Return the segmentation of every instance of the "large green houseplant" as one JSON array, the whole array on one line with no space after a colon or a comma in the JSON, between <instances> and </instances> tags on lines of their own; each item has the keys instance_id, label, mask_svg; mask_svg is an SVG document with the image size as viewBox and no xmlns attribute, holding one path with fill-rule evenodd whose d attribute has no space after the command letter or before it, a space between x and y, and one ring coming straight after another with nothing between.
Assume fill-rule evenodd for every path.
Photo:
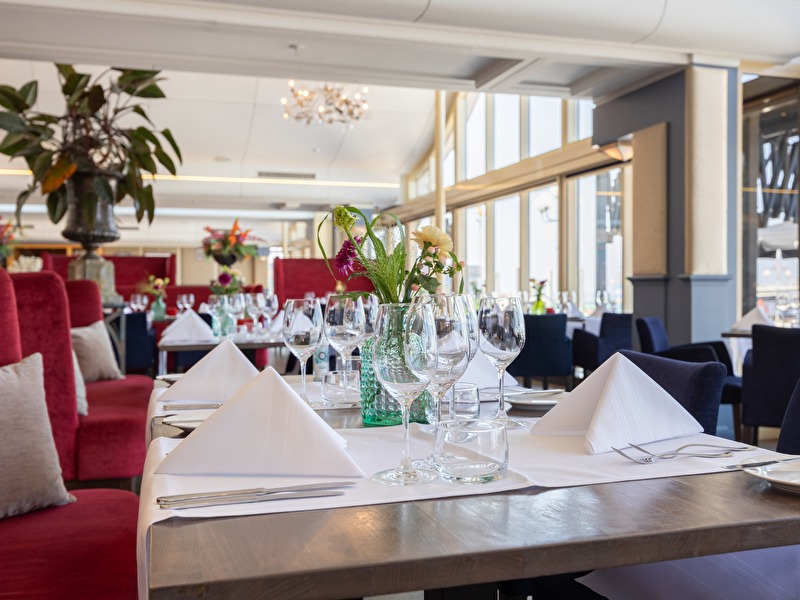
<instances>
[{"instance_id":1,"label":"large green houseplant","mask_svg":"<svg viewBox=\"0 0 800 600\"><path fill-rule=\"evenodd\" d=\"M183 157L169 129L157 130L137 98L153 99L166 97L159 86L159 71L124 69L110 69L95 77L75 70L70 64L56 64L65 104L63 113L58 115L35 111L39 83L31 81L16 89L7 85L0 86L0 126L7 133L0 144L0 152L14 158L23 158L32 172L32 182L17 197L17 221L28 198L36 191L46 196L48 215L57 224L69 210L68 222L63 234L66 238L81 242L90 252L98 244L118 239L112 211L112 206L129 196L133 199L137 221L146 216L152 223L155 207L152 185L143 183L143 173L155 174L159 163L171 174L176 174L175 161L165 148L169 149L180 163Z\"/></svg>"}]
</instances>

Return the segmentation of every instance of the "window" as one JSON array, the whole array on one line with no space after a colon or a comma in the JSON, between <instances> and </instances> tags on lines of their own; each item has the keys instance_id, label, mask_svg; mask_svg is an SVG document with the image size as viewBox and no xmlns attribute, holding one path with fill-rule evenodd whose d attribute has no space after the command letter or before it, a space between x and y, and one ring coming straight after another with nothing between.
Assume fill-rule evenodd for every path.
<instances>
[{"instance_id":1,"label":"window","mask_svg":"<svg viewBox=\"0 0 800 600\"><path fill-rule=\"evenodd\" d=\"M484 93L468 96L468 102L472 99L472 106L468 113L465 136L466 171L465 175L468 180L486 173L486 97Z\"/></svg>"},{"instance_id":2,"label":"window","mask_svg":"<svg viewBox=\"0 0 800 600\"><path fill-rule=\"evenodd\" d=\"M496 94L493 98L494 125L493 130L494 168L498 169L519 162L520 158L520 97L516 95Z\"/></svg>"},{"instance_id":3,"label":"window","mask_svg":"<svg viewBox=\"0 0 800 600\"><path fill-rule=\"evenodd\" d=\"M486 207L484 203L466 208L464 212L465 242L466 253L463 259L466 264L463 274L466 279L464 288L476 294L476 298L480 291L486 287Z\"/></svg>"},{"instance_id":4,"label":"window","mask_svg":"<svg viewBox=\"0 0 800 600\"><path fill-rule=\"evenodd\" d=\"M415 192L414 197L418 197L426 195L431 191L430 180L430 172L428 168L425 168L419 175L415 181Z\"/></svg>"},{"instance_id":5,"label":"window","mask_svg":"<svg viewBox=\"0 0 800 600\"><path fill-rule=\"evenodd\" d=\"M529 268L528 279L547 280L546 288L552 297L559 291L559 231L558 226L559 214L558 185L551 185L528 192L529 210ZM554 304L557 298L553 297L549 300Z\"/></svg>"},{"instance_id":6,"label":"window","mask_svg":"<svg viewBox=\"0 0 800 600\"><path fill-rule=\"evenodd\" d=\"M622 195L621 182L621 169L617 168L578 178L576 183L577 227L577 269L578 299L580 310L590 312L596 308L598 296L605 292L607 300L617 312L621 311L623 282L621 202Z\"/></svg>"},{"instance_id":7,"label":"window","mask_svg":"<svg viewBox=\"0 0 800 600\"><path fill-rule=\"evenodd\" d=\"M503 294L513 294L519 292L520 288L519 276L520 272L520 195L515 195L494 201L494 291Z\"/></svg>"},{"instance_id":8,"label":"window","mask_svg":"<svg viewBox=\"0 0 800 600\"><path fill-rule=\"evenodd\" d=\"M593 133L593 118L594 102L590 99L584 99L576 101L574 109L574 133L575 137L574 141L590 138Z\"/></svg>"},{"instance_id":9,"label":"window","mask_svg":"<svg viewBox=\"0 0 800 600\"><path fill-rule=\"evenodd\" d=\"M562 100L558 98L546 97L533 97L528 98L529 120L529 147L528 152L531 157L546 153L561 147L562 111Z\"/></svg>"}]
</instances>

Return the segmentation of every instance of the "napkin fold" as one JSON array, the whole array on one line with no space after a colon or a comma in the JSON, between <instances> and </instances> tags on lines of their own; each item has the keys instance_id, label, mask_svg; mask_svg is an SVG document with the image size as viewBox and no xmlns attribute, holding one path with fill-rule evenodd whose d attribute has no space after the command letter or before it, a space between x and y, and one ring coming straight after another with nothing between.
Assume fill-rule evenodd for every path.
<instances>
[{"instance_id":1,"label":"napkin fold","mask_svg":"<svg viewBox=\"0 0 800 600\"><path fill-rule=\"evenodd\" d=\"M574 318L582 318L584 316L578 308L576 304L572 302L567 302L567 316Z\"/></svg>"},{"instance_id":2,"label":"napkin fold","mask_svg":"<svg viewBox=\"0 0 800 600\"><path fill-rule=\"evenodd\" d=\"M257 375L258 371L236 345L231 340L224 340L194 365L159 397L161 402L190 400L195 401L225 402Z\"/></svg>"},{"instance_id":3,"label":"napkin fold","mask_svg":"<svg viewBox=\"0 0 800 600\"><path fill-rule=\"evenodd\" d=\"M222 475L261 476L278 475L364 477L363 473L346 451L344 439L338 434L297 395L272 367L268 367L209 417L161 462L156 473L195 475Z\"/></svg>"},{"instance_id":4,"label":"napkin fold","mask_svg":"<svg viewBox=\"0 0 800 600\"><path fill-rule=\"evenodd\" d=\"M284 316L284 311L280 310L270 323L269 330L270 333L279 334L282 332Z\"/></svg>"},{"instance_id":5,"label":"napkin fold","mask_svg":"<svg viewBox=\"0 0 800 600\"><path fill-rule=\"evenodd\" d=\"M174 322L163 330L160 340L162 342L174 342L183 341L192 342L214 340L215 337L211 328L194 310L189 309L176 318Z\"/></svg>"},{"instance_id":6,"label":"napkin fold","mask_svg":"<svg viewBox=\"0 0 800 600\"><path fill-rule=\"evenodd\" d=\"M602 317L602 315L606 312L604 307L603 306L599 306L591 313L590 317Z\"/></svg>"},{"instance_id":7,"label":"napkin fold","mask_svg":"<svg viewBox=\"0 0 800 600\"><path fill-rule=\"evenodd\" d=\"M458 381L461 382L467 382L476 384L480 388L497 387L498 383L497 369L492 365L481 351L478 351L467 367L465 372ZM517 383L513 376L506 372L504 378L505 385L516 385Z\"/></svg>"},{"instance_id":8,"label":"napkin fold","mask_svg":"<svg viewBox=\"0 0 800 600\"><path fill-rule=\"evenodd\" d=\"M732 327L732 330L745 331L751 331L753 325L774 325L773 321L771 320L760 306L757 306L751 310L740 318Z\"/></svg>"},{"instance_id":9,"label":"napkin fold","mask_svg":"<svg viewBox=\"0 0 800 600\"><path fill-rule=\"evenodd\" d=\"M561 401L532 427L533 434L558 435L585 435L585 447L589 455L612 451L613 447L624 448L631 444L640 444L690 435L702 432L702 427L685 409L660 386L626 357L618 353L607 360L570 394L568 399Z\"/></svg>"}]
</instances>

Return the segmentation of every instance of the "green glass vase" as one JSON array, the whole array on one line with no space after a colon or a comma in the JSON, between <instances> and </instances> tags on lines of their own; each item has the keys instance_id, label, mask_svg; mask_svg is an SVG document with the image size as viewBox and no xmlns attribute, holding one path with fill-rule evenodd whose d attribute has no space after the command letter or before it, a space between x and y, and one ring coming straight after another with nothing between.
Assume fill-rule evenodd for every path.
<instances>
[{"instance_id":1,"label":"green glass vase","mask_svg":"<svg viewBox=\"0 0 800 600\"><path fill-rule=\"evenodd\" d=\"M162 296L156 297L151 305L150 312L151 318L155 321L164 320L166 316L166 305Z\"/></svg>"}]
</instances>

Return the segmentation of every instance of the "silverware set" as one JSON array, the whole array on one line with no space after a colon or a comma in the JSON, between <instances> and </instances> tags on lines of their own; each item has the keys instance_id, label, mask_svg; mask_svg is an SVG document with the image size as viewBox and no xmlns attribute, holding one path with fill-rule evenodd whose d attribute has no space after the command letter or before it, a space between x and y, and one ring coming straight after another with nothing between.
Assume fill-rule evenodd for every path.
<instances>
[{"instance_id":1,"label":"silverware set","mask_svg":"<svg viewBox=\"0 0 800 600\"><path fill-rule=\"evenodd\" d=\"M171 510L249 503L277 500L318 497L339 496L344 494L346 490L340 489L355 485L356 481L339 481L341 482L313 483L267 488L255 488L221 491L201 492L184 494L160 496L156 500L160 508Z\"/></svg>"},{"instance_id":2,"label":"silverware set","mask_svg":"<svg viewBox=\"0 0 800 600\"><path fill-rule=\"evenodd\" d=\"M641 446L629 443L625 451L618 448L611 448L616 452L627 459L640 464L651 464L661 460L665 460L680 457L711 458L719 458L732 457L735 452L753 451L755 448L751 446L732 446L696 443L684 445L673 450L657 453L651 452ZM635 450L643 454L643 456L634 456L630 453L631 449ZM691 448L707 449L712 451L686 451Z\"/></svg>"}]
</instances>

